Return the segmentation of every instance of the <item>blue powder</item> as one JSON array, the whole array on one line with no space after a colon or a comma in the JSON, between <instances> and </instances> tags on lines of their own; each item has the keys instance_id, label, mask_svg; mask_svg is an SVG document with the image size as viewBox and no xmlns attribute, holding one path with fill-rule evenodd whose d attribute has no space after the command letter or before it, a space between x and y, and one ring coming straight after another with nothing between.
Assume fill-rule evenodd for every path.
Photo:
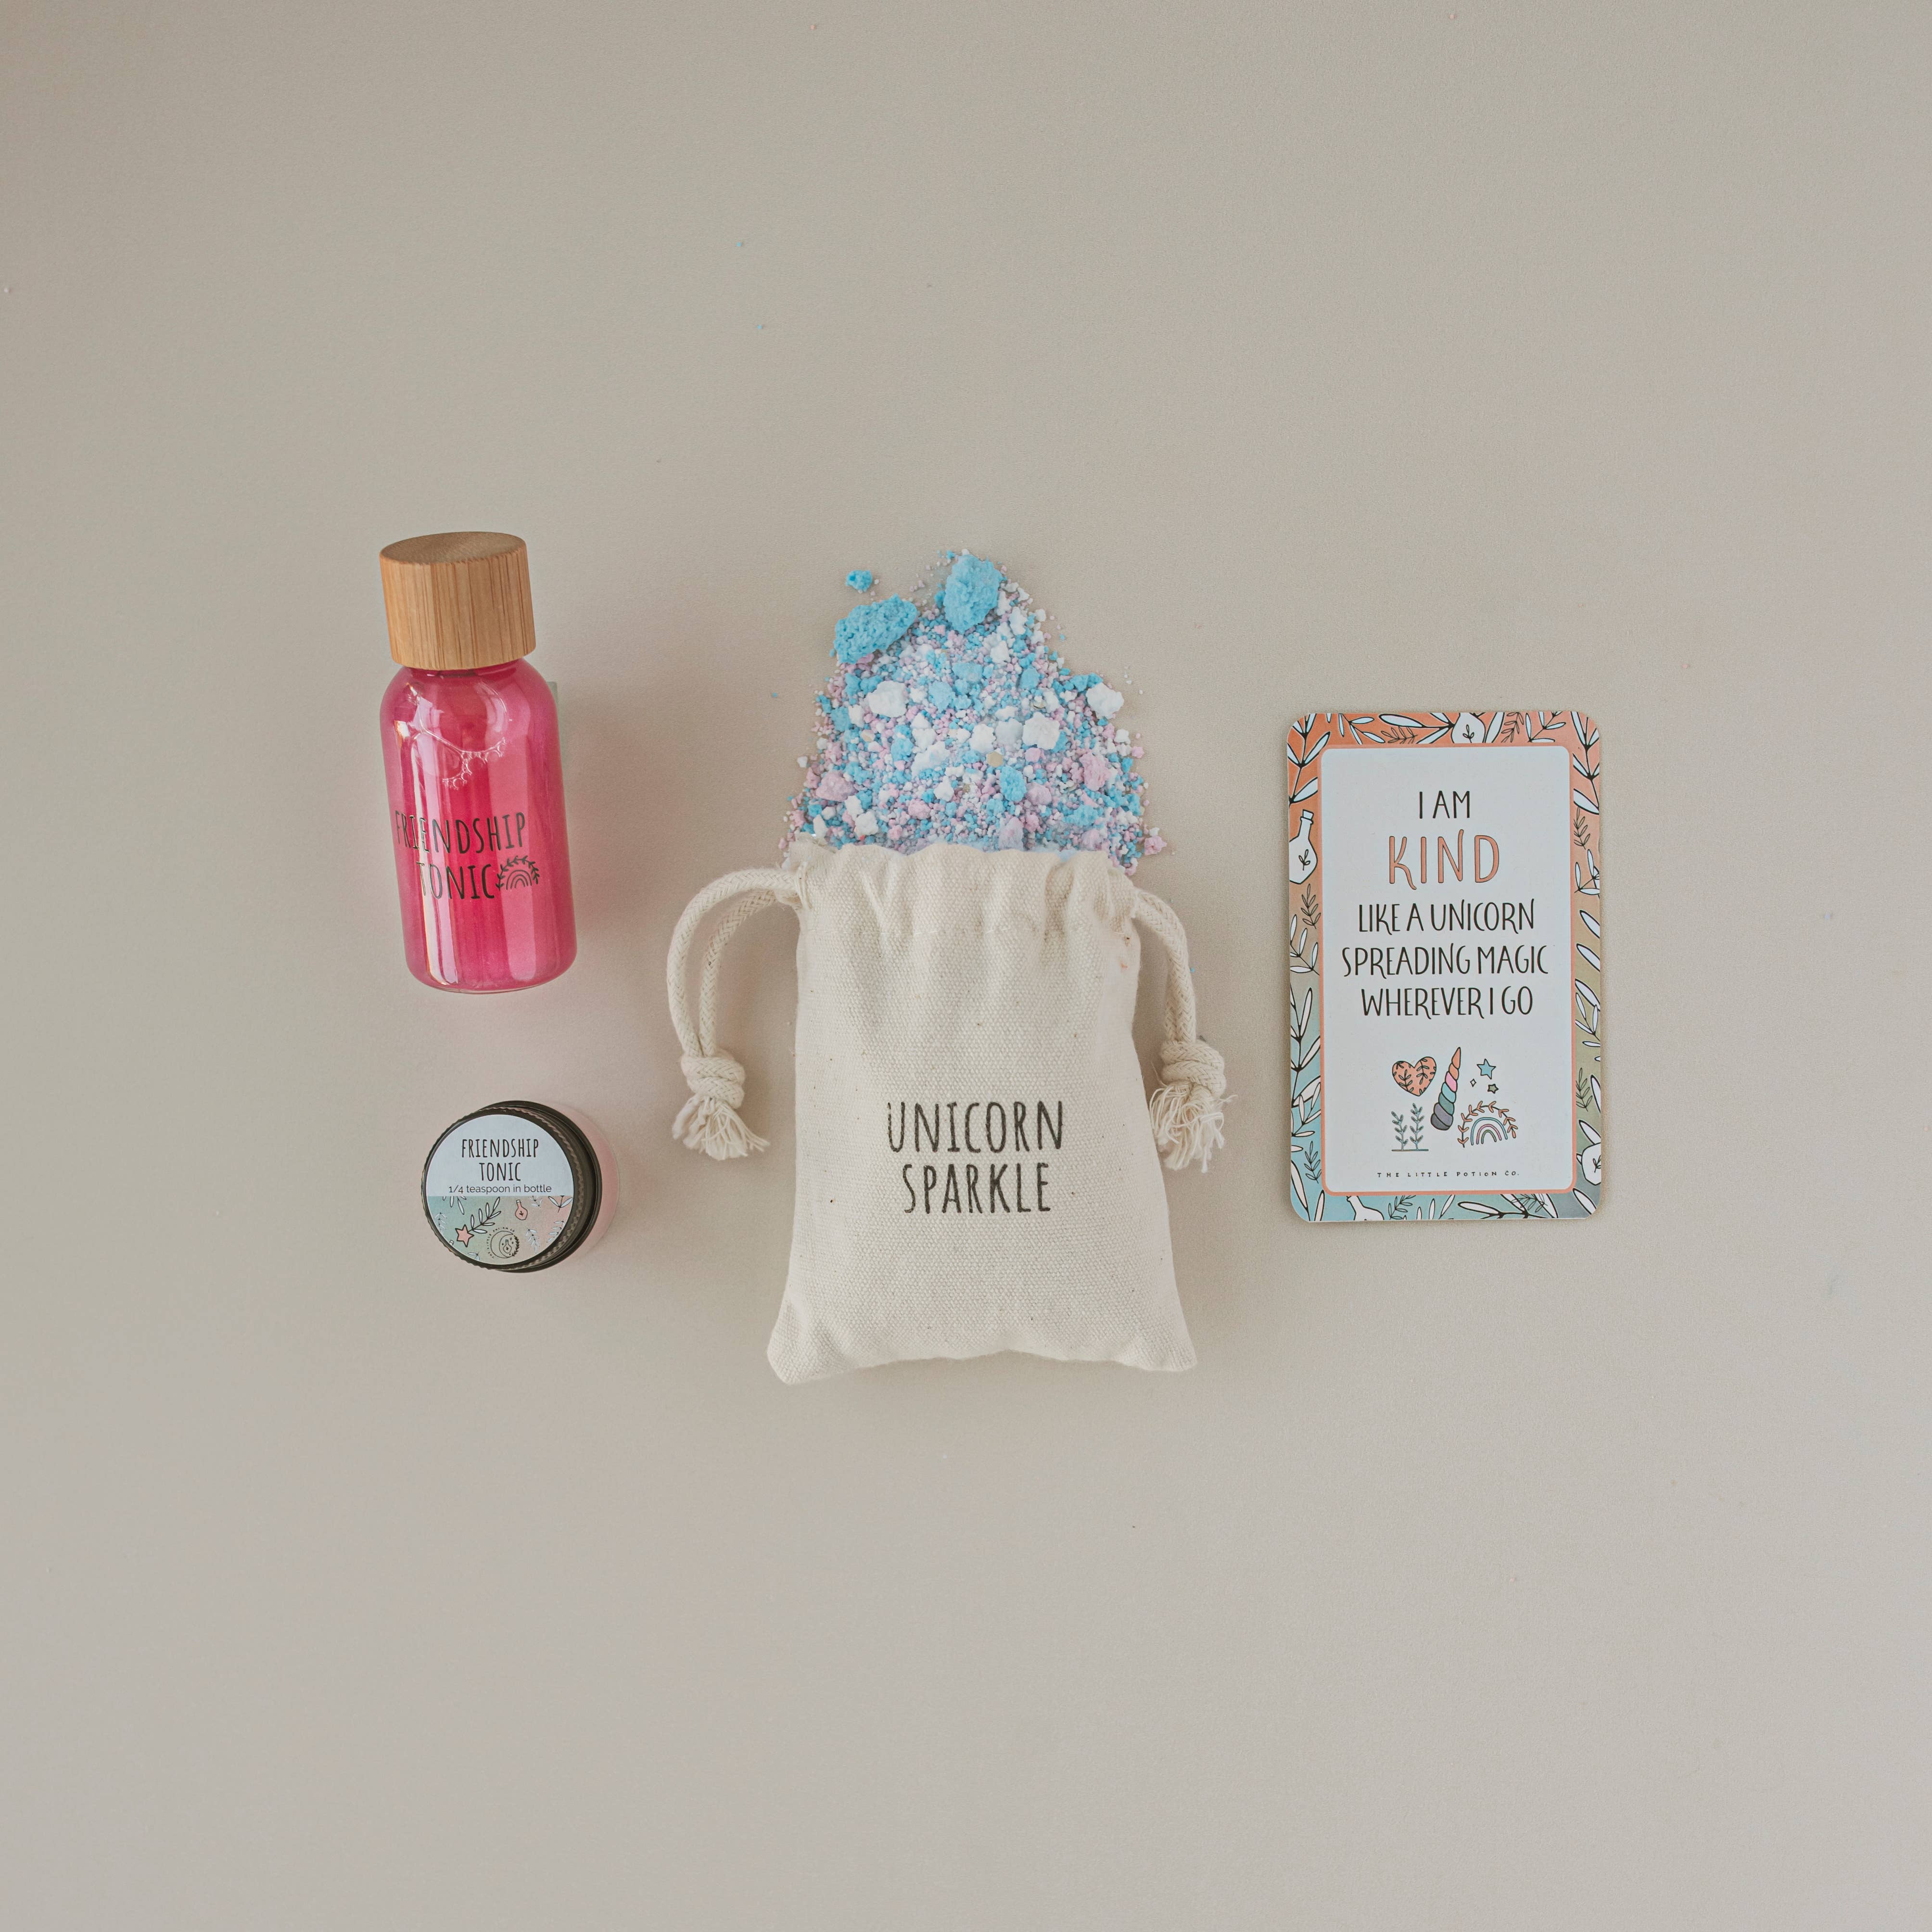
<instances>
[{"instance_id":1,"label":"blue powder","mask_svg":"<svg viewBox=\"0 0 1932 1932\"><path fill-rule=\"evenodd\" d=\"M940 604L946 621L956 631L964 632L979 626L994 609L1003 574L992 563L963 553L954 564L944 588Z\"/></svg>"},{"instance_id":2,"label":"blue powder","mask_svg":"<svg viewBox=\"0 0 1932 1932\"><path fill-rule=\"evenodd\" d=\"M873 574L867 570L854 570L848 574L845 580L848 587L862 592L870 590L874 581Z\"/></svg>"},{"instance_id":3,"label":"blue powder","mask_svg":"<svg viewBox=\"0 0 1932 1932\"><path fill-rule=\"evenodd\" d=\"M917 605L899 597L860 604L838 627L833 674L818 699L819 744L788 818L794 836L807 832L832 848L872 842L904 852L944 842L991 850L1084 848L1102 852L1130 872L1154 840L1142 821L1142 784L1111 720L1096 713L1084 694L1103 680L1094 674L1075 672L1049 642L1044 618L992 563L952 552L940 560L940 588ZM906 708L898 717L874 715L867 700L889 680L904 687ZM820 799L818 786L836 773L844 796ZM975 750L968 734L982 725L989 748ZM1106 772L1100 784L1088 785L1089 769ZM871 829L861 834L856 822L867 812Z\"/></svg>"},{"instance_id":4,"label":"blue powder","mask_svg":"<svg viewBox=\"0 0 1932 1932\"><path fill-rule=\"evenodd\" d=\"M841 664L854 664L895 644L914 623L919 614L916 606L896 595L880 602L856 605L836 626L834 654Z\"/></svg>"}]
</instances>

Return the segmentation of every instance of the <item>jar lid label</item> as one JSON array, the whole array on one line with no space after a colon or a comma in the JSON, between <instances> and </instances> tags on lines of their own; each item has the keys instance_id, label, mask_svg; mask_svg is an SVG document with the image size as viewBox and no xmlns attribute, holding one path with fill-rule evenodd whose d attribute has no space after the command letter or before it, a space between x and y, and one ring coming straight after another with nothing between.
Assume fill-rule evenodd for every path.
<instances>
[{"instance_id":1,"label":"jar lid label","mask_svg":"<svg viewBox=\"0 0 1932 1932\"><path fill-rule=\"evenodd\" d=\"M423 1178L424 1202L433 1227L448 1246L464 1258L485 1265L505 1267L527 1263L553 1244L570 1220L576 1190L568 1157L560 1142L536 1121L519 1115L487 1112L460 1121L448 1130L430 1154Z\"/></svg>"}]
</instances>

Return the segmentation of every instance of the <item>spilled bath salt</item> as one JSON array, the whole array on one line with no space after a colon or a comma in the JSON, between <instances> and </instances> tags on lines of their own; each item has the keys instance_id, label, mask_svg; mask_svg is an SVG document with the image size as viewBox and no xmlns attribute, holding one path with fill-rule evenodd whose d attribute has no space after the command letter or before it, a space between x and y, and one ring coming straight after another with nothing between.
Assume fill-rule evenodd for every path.
<instances>
[{"instance_id":1,"label":"spilled bath salt","mask_svg":"<svg viewBox=\"0 0 1932 1932\"><path fill-rule=\"evenodd\" d=\"M818 700L817 748L788 810L783 848L802 836L833 847L874 842L906 853L940 842L988 850L1047 849L1105 850L1129 873L1165 842L1144 824L1141 743L1116 722L1125 693L1100 676L1070 670L1030 595L986 559L949 551L910 599L893 596L857 604L836 627L833 672Z\"/></svg>"}]
</instances>

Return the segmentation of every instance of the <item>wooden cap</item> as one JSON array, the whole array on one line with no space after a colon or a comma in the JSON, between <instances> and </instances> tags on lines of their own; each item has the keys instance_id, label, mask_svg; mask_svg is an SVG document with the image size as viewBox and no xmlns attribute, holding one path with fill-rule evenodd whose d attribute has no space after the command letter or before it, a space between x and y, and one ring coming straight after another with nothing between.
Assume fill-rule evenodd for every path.
<instances>
[{"instance_id":1,"label":"wooden cap","mask_svg":"<svg viewBox=\"0 0 1932 1932\"><path fill-rule=\"evenodd\" d=\"M459 532L418 536L392 544L380 552L380 566L392 658L405 666L443 670L470 670L512 662L530 654L536 647L526 546L519 537L496 532Z\"/></svg>"}]
</instances>

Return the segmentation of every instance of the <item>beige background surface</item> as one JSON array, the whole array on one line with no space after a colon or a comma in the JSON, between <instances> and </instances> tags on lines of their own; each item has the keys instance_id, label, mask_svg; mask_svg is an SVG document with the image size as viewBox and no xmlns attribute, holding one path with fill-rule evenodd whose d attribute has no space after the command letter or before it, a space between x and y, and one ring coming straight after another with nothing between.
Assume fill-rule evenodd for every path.
<instances>
[{"instance_id":1,"label":"beige background surface","mask_svg":"<svg viewBox=\"0 0 1932 1932\"><path fill-rule=\"evenodd\" d=\"M11 4L0 118L9 1193L0 1391L0 1920L31 1928L1917 1927L1931 1917L1925 1016L1932 17L1918 6L575 6ZM1192 930L1205 1023L1240 1092L1226 1159L1170 1189L1198 1371L1172 1379L1005 1358L782 1388L764 1364L790 1217L789 936L773 916L733 968L727 1014L773 1155L715 1168L668 1140L679 1088L660 976L671 920L700 881L770 852L849 568L902 584L946 543L983 547L1046 600L1088 666L1130 672L1167 856L1146 871ZM1606 725L1611 1160L1606 1212L1581 1227L1315 1231L1292 1220L1285 1183L1282 728L1296 710L1330 704L1580 704ZM419 988L400 962L374 712L388 672L375 552L400 535L466 525L531 542L543 668L564 686L582 958L547 990L472 1003ZM514 1093L587 1108L621 1145L625 1218L598 1252L531 1282L493 1283L432 1247L412 1193L430 1137L464 1108Z\"/></svg>"}]
</instances>

